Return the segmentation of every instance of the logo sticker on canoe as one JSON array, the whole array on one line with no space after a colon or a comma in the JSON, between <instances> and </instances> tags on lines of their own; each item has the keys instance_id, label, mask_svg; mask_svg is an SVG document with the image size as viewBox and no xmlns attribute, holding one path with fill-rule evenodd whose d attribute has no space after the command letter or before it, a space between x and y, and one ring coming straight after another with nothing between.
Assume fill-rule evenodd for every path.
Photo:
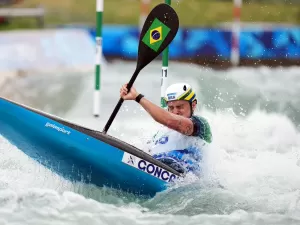
<instances>
[{"instance_id":1,"label":"logo sticker on canoe","mask_svg":"<svg viewBox=\"0 0 300 225\"><path fill-rule=\"evenodd\" d=\"M166 182L170 182L177 178L177 176L170 172L145 160L138 157L125 152L122 159L122 162L126 163L126 164L131 166L142 171L160 179Z\"/></svg>"},{"instance_id":2,"label":"logo sticker on canoe","mask_svg":"<svg viewBox=\"0 0 300 225\"><path fill-rule=\"evenodd\" d=\"M57 125L47 122L45 125L45 127L49 127L54 129L58 131L58 132L62 132L62 133L70 135L71 132L67 130L64 129L64 128L56 126Z\"/></svg>"}]
</instances>

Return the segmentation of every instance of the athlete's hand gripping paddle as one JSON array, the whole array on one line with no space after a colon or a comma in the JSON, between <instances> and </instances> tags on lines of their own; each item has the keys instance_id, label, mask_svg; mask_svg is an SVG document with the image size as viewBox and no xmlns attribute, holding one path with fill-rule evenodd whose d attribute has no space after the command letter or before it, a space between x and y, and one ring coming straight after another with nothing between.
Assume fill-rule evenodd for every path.
<instances>
[{"instance_id":1,"label":"athlete's hand gripping paddle","mask_svg":"<svg viewBox=\"0 0 300 225\"><path fill-rule=\"evenodd\" d=\"M146 20L142 29L140 36L138 51L138 56L136 69L131 78L127 86L128 90L130 90L132 86L140 71L160 54L172 41L176 35L179 27L179 21L178 16L174 9L167 4L163 3L158 5L151 11ZM122 104L124 100L121 97L103 130L104 133L106 133L112 123Z\"/></svg>"}]
</instances>

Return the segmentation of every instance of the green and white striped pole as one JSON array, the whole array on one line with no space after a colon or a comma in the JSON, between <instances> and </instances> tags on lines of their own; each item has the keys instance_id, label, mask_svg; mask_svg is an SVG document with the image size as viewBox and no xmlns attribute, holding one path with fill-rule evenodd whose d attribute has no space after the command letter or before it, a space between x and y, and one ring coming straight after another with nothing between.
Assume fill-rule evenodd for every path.
<instances>
[{"instance_id":1,"label":"green and white striped pole","mask_svg":"<svg viewBox=\"0 0 300 225\"><path fill-rule=\"evenodd\" d=\"M103 4L103 0L96 0L96 49L95 68L95 81L94 100L94 108L93 112L95 117L98 117L100 112L100 87L101 76L100 78L101 72L102 52L102 24Z\"/></svg>"},{"instance_id":2,"label":"green and white striped pole","mask_svg":"<svg viewBox=\"0 0 300 225\"><path fill-rule=\"evenodd\" d=\"M169 47L167 47L163 52L163 57L162 55L163 60L162 65L162 69L161 86L161 106L162 108L166 108L166 103L164 99L164 95L168 84L167 85L168 71L168 63L169 51ZM169 5L171 5L171 0L165 0L165 3Z\"/></svg>"}]
</instances>

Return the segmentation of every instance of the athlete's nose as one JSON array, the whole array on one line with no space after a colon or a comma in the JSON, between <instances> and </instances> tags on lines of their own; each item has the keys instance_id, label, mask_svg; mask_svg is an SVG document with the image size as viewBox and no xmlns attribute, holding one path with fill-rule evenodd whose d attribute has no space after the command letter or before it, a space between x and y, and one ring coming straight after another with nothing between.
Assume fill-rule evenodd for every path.
<instances>
[{"instance_id":1,"label":"athlete's nose","mask_svg":"<svg viewBox=\"0 0 300 225\"><path fill-rule=\"evenodd\" d=\"M174 113L178 115L180 115L180 110L176 109L174 109L175 112Z\"/></svg>"}]
</instances>

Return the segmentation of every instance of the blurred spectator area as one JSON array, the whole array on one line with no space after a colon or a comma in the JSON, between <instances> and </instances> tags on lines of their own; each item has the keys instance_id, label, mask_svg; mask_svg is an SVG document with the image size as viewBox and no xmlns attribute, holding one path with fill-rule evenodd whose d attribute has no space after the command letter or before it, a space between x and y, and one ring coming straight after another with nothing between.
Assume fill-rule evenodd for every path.
<instances>
[{"instance_id":1,"label":"blurred spectator area","mask_svg":"<svg viewBox=\"0 0 300 225\"><path fill-rule=\"evenodd\" d=\"M272 3L289 4L297 4L297 2L300 6L300 1L298 0L242 0L242 2L246 4L255 3ZM218 0L216 1L232 2L235 0ZM215 1L217 0L213 0Z\"/></svg>"},{"instance_id":2,"label":"blurred spectator area","mask_svg":"<svg viewBox=\"0 0 300 225\"><path fill-rule=\"evenodd\" d=\"M41 28L44 27L44 18L45 12L43 8L39 6L35 7L17 7L20 6L25 1L23 0L0 0L0 25L7 25L11 23L14 19L19 18L19 19L30 18L35 19L37 26Z\"/></svg>"},{"instance_id":3,"label":"blurred spectator area","mask_svg":"<svg viewBox=\"0 0 300 225\"><path fill-rule=\"evenodd\" d=\"M24 0L0 0L0 5L1 7L6 6L8 6L16 4L21 2Z\"/></svg>"},{"instance_id":4,"label":"blurred spectator area","mask_svg":"<svg viewBox=\"0 0 300 225\"><path fill-rule=\"evenodd\" d=\"M0 0L0 16L9 22L9 26L4 27L3 29L36 28L36 25L50 27L56 27L60 25L71 24L78 24L90 26L95 26L96 20L96 4L97 0L65 0L61 1L57 0ZM173 8L178 12L181 27L188 27L227 26L233 21L233 14L234 0L171 0ZM242 24L257 24L270 27L269 26L281 24L285 26L300 25L300 0L242 0L241 19ZM112 24L139 25L141 13L141 4L142 0L104 0L103 24ZM149 10L159 3L165 2L165 0L150 0L148 8ZM12 8L14 11L7 10ZM42 9L39 5L43 5Z\"/></svg>"}]
</instances>

